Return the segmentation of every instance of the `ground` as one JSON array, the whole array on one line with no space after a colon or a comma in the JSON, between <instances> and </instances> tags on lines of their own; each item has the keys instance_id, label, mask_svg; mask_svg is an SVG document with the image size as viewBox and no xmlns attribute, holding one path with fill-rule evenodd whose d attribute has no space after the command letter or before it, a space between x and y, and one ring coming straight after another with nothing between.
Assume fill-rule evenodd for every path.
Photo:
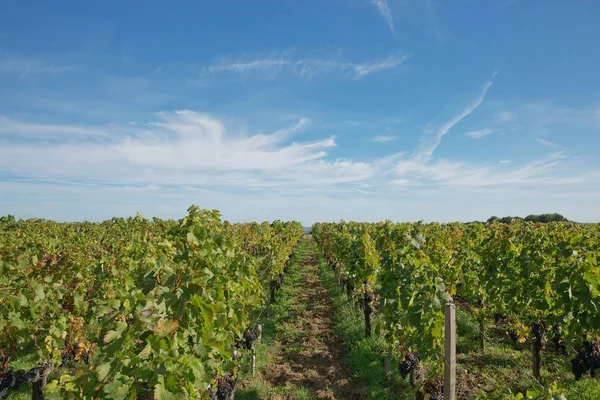
<instances>
[{"instance_id":1,"label":"ground","mask_svg":"<svg viewBox=\"0 0 600 400\"><path fill-rule=\"evenodd\" d=\"M268 346L265 363L258 376L248 385L243 382L236 398L287 399L365 399L364 390L352 375L346 362L344 349L340 338L336 336L333 323L334 319L334 310L328 291L319 277L319 263L315 241L307 234L297 247L293 263L286 277L284 288L278 295L277 302L273 306L273 312L278 318L272 343Z\"/></svg>"}]
</instances>

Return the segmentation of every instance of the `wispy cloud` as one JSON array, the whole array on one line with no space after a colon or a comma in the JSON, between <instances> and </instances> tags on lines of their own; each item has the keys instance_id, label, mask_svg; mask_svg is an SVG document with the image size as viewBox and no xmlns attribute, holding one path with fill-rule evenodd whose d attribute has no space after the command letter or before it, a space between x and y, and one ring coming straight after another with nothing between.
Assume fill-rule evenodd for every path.
<instances>
[{"instance_id":1,"label":"wispy cloud","mask_svg":"<svg viewBox=\"0 0 600 400\"><path fill-rule=\"evenodd\" d=\"M386 135L382 135L380 136L375 136L373 140L376 142L385 143L397 140L397 138L396 136Z\"/></svg>"},{"instance_id":2,"label":"wispy cloud","mask_svg":"<svg viewBox=\"0 0 600 400\"><path fill-rule=\"evenodd\" d=\"M337 72L350 79L358 80L377 72L394 68L410 59L412 55L404 54L396 54L376 62L359 63L330 60L306 59L295 59L281 57L277 58L272 58L258 59L246 61L231 61L223 59L205 68L205 72L214 74L221 73L230 73L245 74L258 73L270 78L286 73L299 78L308 80L318 75L323 75Z\"/></svg>"},{"instance_id":3,"label":"wispy cloud","mask_svg":"<svg viewBox=\"0 0 600 400\"><path fill-rule=\"evenodd\" d=\"M111 126L85 126L50 124L43 124L31 122L24 122L16 120L0 115L0 137L9 135L21 139L39 139L50 140L57 139L66 140L67 138L88 137L106 137L110 135Z\"/></svg>"},{"instance_id":4,"label":"wispy cloud","mask_svg":"<svg viewBox=\"0 0 600 400\"><path fill-rule=\"evenodd\" d=\"M425 0L431 28L431 30L436 39L440 41L444 41L447 39L446 34L440 24L438 19L437 6L436 2L433 0Z\"/></svg>"},{"instance_id":5,"label":"wispy cloud","mask_svg":"<svg viewBox=\"0 0 600 400\"><path fill-rule=\"evenodd\" d=\"M40 179L52 181L147 185L207 185L237 187L264 187L289 185L310 186L328 185L366 180L373 175L373 166L346 160L324 161L328 150L336 145L333 137L303 143L291 142L291 136L306 128L310 121L306 118L272 133L258 133L251 135L229 131L223 121L210 115L183 110L174 112L160 112L157 121L125 127L114 126L110 132L98 131L101 141L94 136L84 141L74 141L70 139L73 134L93 135L93 128L49 124L11 123L19 129L12 131L15 136L32 138L26 142L11 140L0 146L0 170L16 172L20 178ZM44 131L55 136L62 132L61 140L45 141Z\"/></svg>"},{"instance_id":6,"label":"wispy cloud","mask_svg":"<svg viewBox=\"0 0 600 400\"><path fill-rule=\"evenodd\" d=\"M370 0L370 2L376 6L379 12L389 27L393 35L395 36L395 30L394 23L391 12L387 0Z\"/></svg>"},{"instance_id":7,"label":"wispy cloud","mask_svg":"<svg viewBox=\"0 0 600 400\"><path fill-rule=\"evenodd\" d=\"M493 79L485 83L481 92L474 102L473 102L465 108L456 116L443 124L439 128L432 130L426 130L422 138L420 146L418 150L418 155L422 157L429 158L440 144L442 138L457 124L463 119L468 116L482 104L489 89L492 85Z\"/></svg>"},{"instance_id":8,"label":"wispy cloud","mask_svg":"<svg viewBox=\"0 0 600 400\"><path fill-rule=\"evenodd\" d=\"M458 114L438 127L425 130L420 144L413 153L404 155L398 161L393 168L397 178L393 180L396 185L430 185L482 187L496 185L519 185L523 184L552 185L579 184L583 183L600 182L600 171L576 172L564 162L566 157L563 152L552 153L523 165L510 168L511 160L502 160L494 167L490 165L476 165L471 162L433 158L433 153L440 144L442 139L455 125L468 116L482 104L488 91L494 82L490 80L483 87L479 95ZM469 132L467 136L479 138L491 133L493 129L488 128ZM540 138L542 144L548 144Z\"/></svg>"},{"instance_id":9,"label":"wispy cloud","mask_svg":"<svg viewBox=\"0 0 600 400\"><path fill-rule=\"evenodd\" d=\"M600 171L595 170L587 171L576 171L573 167L560 161L564 157L551 154L523 165L510 168L507 162L499 162L503 166L497 169L484 165L477 165L467 162L441 159L426 163L405 161L398 164L396 171L405 181L408 186L416 182L422 184L434 184L446 186L469 186L473 187L523 185L568 185L588 183L600 184Z\"/></svg>"},{"instance_id":10,"label":"wispy cloud","mask_svg":"<svg viewBox=\"0 0 600 400\"><path fill-rule=\"evenodd\" d=\"M485 136L488 135L494 131L494 129L489 128L485 128L485 129L469 131L470 132L465 133L465 136L477 139Z\"/></svg>"},{"instance_id":11,"label":"wispy cloud","mask_svg":"<svg viewBox=\"0 0 600 400\"><path fill-rule=\"evenodd\" d=\"M75 69L75 66L61 65L41 60L37 58L11 54L8 54L0 52L0 74L10 75L20 77L25 77L38 74L53 74L69 72Z\"/></svg>"},{"instance_id":12,"label":"wispy cloud","mask_svg":"<svg viewBox=\"0 0 600 400\"><path fill-rule=\"evenodd\" d=\"M553 148L558 148L559 146L559 145L555 143L545 139L536 139L537 142L545 146Z\"/></svg>"}]
</instances>

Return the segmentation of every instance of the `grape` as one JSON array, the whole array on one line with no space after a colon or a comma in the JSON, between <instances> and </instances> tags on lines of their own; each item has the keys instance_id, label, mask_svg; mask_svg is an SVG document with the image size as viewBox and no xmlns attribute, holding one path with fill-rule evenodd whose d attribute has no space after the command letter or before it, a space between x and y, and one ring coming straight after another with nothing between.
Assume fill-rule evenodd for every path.
<instances>
[{"instance_id":1,"label":"grape","mask_svg":"<svg viewBox=\"0 0 600 400\"><path fill-rule=\"evenodd\" d=\"M591 377L595 377L595 369L600 369L600 343L597 342L585 341L583 349L580 350L575 358L571 360L572 370L576 380L578 380L589 370Z\"/></svg>"},{"instance_id":2,"label":"grape","mask_svg":"<svg viewBox=\"0 0 600 400\"><path fill-rule=\"evenodd\" d=\"M33 367L30 371L20 370L16 371L9 369L0 375L0 399L4 399L7 397L10 390L18 390L23 385L29 383L33 383L39 380L44 366Z\"/></svg>"},{"instance_id":3,"label":"grape","mask_svg":"<svg viewBox=\"0 0 600 400\"><path fill-rule=\"evenodd\" d=\"M535 342L541 346L544 342L544 335L546 331L546 327L543 321L539 321L537 322L532 324L531 328L533 333Z\"/></svg>"},{"instance_id":4,"label":"grape","mask_svg":"<svg viewBox=\"0 0 600 400\"><path fill-rule=\"evenodd\" d=\"M210 400L229 400L233 398L232 394L235 388L236 380L232 375L226 375L221 378L217 379L217 389L215 392L211 387L209 390Z\"/></svg>"},{"instance_id":5,"label":"grape","mask_svg":"<svg viewBox=\"0 0 600 400\"><path fill-rule=\"evenodd\" d=\"M426 390L429 396L429 400L444 400L444 387L443 382L438 382L440 383L433 383L429 385L428 386Z\"/></svg>"},{"instance_id":6,"label":"grape","mask_svg":"<svg viewBox=\"0 0 600 400\"><path fill-rule=\"evenodd\" d=\"M246 332L244 335L244 339L243 346L245 349L250 350L252 347L253 343L256 339L256 335L252 332Z\"/></svg>"},{"instance_id":7,"label":"grape","mask_svg":"<svg viewBox=\"0 0 600 400\"><path fill-rule=\"evenodd\" d=\"M60 367L64 366L74 361L78 358L83 361L87 364L89 360L89 353L87 350L83 349L77 344L72 345L61 351L61 355L62 361Z\"/></svg>"},{"instance_id":8,"label":"grape","mask_svg":"<svg viewBox=\"0 0 600 400\"><path fill-rule=\"evenodd\" d=\"M502 320L505 319L505 316L498 312L494 312L493 316L495 321L495 323L497 323Z\"/></svg>"},{"instance_id":9,"label":"grape","mask_svg":"<svg viewBox=\"0 0 600 400\"><path fill-rule=\"evenodd\" d=\"M418 355L414 353L409 353L405 355L405 360L399 363L399 371L403 379L415 368L419 366L420 360Z\"/></svg>"}]
</instances>

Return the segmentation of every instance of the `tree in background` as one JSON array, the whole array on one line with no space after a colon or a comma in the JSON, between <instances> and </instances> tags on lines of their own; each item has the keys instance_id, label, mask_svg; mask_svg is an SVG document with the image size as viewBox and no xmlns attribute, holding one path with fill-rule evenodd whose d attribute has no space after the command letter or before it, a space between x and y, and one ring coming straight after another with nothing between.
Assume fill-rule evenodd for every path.
<instances>
[{"instance_id":1,"label":"tree in background","mask_svg":"<svg viewBox=\"0 0 600 400\"><path fill-rule=\"evenodd\" d=\"M568 221L565 217L560 214L556 213L546 214L535 215L531 214L524 218L525 221L531 222L542 223L555 222ZM491 216L487 221L487 223L501 222L503 223L510 224L513 219L522 220L524 219L520 217L514 217L506 216L508 217L499 218L496 216Z\"/></svg>"}]
</instances>

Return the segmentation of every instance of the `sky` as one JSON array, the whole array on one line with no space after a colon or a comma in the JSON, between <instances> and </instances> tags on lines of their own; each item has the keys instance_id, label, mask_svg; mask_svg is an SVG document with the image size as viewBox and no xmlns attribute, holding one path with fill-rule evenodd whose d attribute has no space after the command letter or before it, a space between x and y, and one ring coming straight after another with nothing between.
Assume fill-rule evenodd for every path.
<instances>
[{"instance_id":1,"label":"sky","mask_svg":"<svg viewBox=\"0 0 600 400\"><path fill-rule=\"evenodd\" d=\"M71 221L108 219L114 216L182 217L191 204L218 210L229 221L298 220L307 226L317 221L351 220L368 221L473 221L498 216L559 212L569 219L585 222L600 221L600 53L598 49L600 2L549 0L339 0L104 1L100 2L23 0L3 3L0 15L0 214Z\"/></svg>"}]
</instances>

